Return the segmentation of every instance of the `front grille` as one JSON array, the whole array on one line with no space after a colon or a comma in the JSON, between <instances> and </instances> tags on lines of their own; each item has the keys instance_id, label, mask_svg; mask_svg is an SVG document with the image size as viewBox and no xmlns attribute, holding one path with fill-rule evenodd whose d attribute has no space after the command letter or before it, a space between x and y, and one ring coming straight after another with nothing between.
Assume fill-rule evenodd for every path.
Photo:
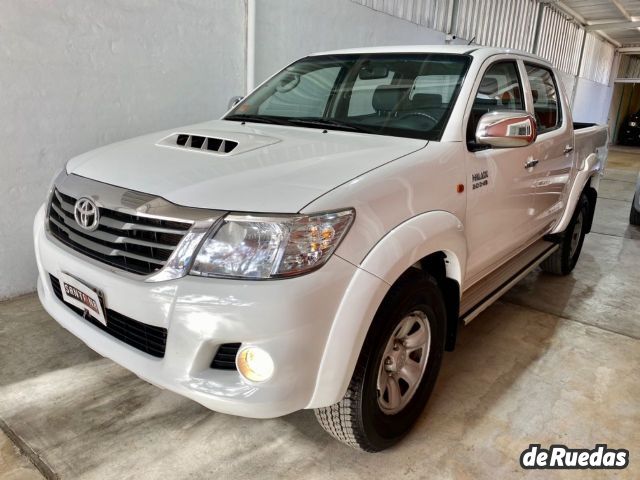
<instances>
[{"instance_id":1,"label":"front grille","mask_svg":"<svg viewBox=\"0 0 640 480\"><path fill-rule=\"evenodd\" d=\"M92 232L79 227L74 217L74 209L77 199L67 195L55 189L49 207L49 227L51 234L63 243L77 251L102 262L136 274L146 275L156 272L162 268L191 226L192 222L171 221L162 219L131 214L99 207L100 218L98 228Z\"/></svg>"},{"instance_id":2,"label":"front grille","mask_svg":"<svg viewBox=\"0 0 640 480\"><path fill-rule=\"evenodd\" d=\"M240 343L228 343L220 345L214 358L211 364L211 368L215 369L232 370L236 370L235 359L238 351L241 345Z\"/></svg>"},{"instance_id":3,"label":"front grille","mask_svg":"<svg viewBox=\"0 0 640 480\"><path fill-rule=\"evenodd\" d=\"M141 351L158 358L163 358L165 353L167 335L167 331L165 328L148 325L130 318L113 310L106 309L105 314L107 322L106 326L80 309L64 301L59 279L53 275L49 275L51 283L55 296L69 308L85 320L119 340Z\"/></svg>"}]
</instances>

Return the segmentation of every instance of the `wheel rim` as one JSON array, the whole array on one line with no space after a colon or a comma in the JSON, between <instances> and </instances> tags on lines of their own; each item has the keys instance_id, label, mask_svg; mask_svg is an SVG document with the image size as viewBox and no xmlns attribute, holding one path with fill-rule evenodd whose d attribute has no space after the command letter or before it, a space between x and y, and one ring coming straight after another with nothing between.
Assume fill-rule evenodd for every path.
<instances>
[{"instance_id":1,"label":"wheel rim","mask_svg":"<svg viewBox=\"0 0 640 480\"><path fill-rule=\"evenodd\" d=\"M572 232L570 250L570 258L573 258L578 248L579 243L581 238L584 220L584 216L583 211L580 211L577 218Z\"/></svg>"},{"instance_id":2,"label":"wheel rim","mask_svg":"<svg viewBox=\"0 0 640 480\"><path fill-rule=\"evenodd\" d=\"M415 393L424 375L428 359L431 340L431 333L427 316L424 312L416 310L408 314L400 321L389 339L385 348L379 368L377 384L378 398L378 404L383 413L390 415L396 414L405 408Z\"/></svg>"}]
</instances>

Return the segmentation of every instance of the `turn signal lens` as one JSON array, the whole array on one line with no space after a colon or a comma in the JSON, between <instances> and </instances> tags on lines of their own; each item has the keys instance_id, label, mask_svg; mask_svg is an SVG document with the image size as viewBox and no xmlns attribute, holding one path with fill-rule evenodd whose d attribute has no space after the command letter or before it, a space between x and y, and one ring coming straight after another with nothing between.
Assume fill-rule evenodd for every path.
<instances>
[{"instance_id":1,"label":"turn signal lens","mask_svg":"<svg viewBox=\"0 0 640 480\"><path fill-rule=\"evenodd\" d=\"M239 351L236 357L236 366L241 375L248 380L254 382L263 382L269 379L273 375L274 369L274 364L270 355L265 351L257 347L245 347Z\"/></svg>"}]
</instances>

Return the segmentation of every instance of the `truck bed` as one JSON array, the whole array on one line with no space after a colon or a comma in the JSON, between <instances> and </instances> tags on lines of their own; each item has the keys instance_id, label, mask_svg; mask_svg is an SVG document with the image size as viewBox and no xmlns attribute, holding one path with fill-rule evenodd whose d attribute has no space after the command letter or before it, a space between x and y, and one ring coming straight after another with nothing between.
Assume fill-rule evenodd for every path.
<instances>
[{"instance_id":1,"label":"truck bed","mask_svg":"<svg viewBox=\"0 0 640 480\"><path fill-rule=\"evenodd\" d=\"M607 148L608 142L608 126L589 123L584 123L574 122L574 148L576 156L576 160L579 164L591 154L598 151L598 149Z\"/></svg>"}]
</instances>

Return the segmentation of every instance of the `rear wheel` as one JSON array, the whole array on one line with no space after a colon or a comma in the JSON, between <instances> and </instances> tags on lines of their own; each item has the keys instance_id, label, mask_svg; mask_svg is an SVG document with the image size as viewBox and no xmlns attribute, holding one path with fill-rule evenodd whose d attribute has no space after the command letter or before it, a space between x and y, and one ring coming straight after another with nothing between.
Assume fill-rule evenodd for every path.
<instances>
[{"instance_id":1,"label":"rear wheel","mask_svg":"<svg viewBox=\"0 0 640 480\"><path fill-rule=\"evenodd\" d=\"M560 238L559 245L559 249L541 263L542 270L546 272L558 275L568 275L574 268L577 262L581 252L587 228L587 224L590 213L590 206L589 201L586 195L582 194L579 200L572 218L567 228Z\"/></svg>"},{"instance_id":2,"label":"rear wheel","mask_svg":"<svg viewBox=\"0 0 640 480\"><path fill-rule=\"evenodd\" d=\"M637 193L634 197L631 208L630 215L630 223L634 225L640 225L640 211L636 210L635 205L636 207L637 201Z\"/></svg>"},{"instance_id":3,"label":"rear wheel","mask_svg":"<svg viewBox=\"0 0 640 480\"><path fill-rule=\"evenodd\" d=\"M380 451L398 442L410 429L422 411L434 387L440 367L445 344L445 307L442 295L434 279L418 270L408 271L392 288L377 312L360 354L349 388L341 401L331 406L315 409L317 420L325 430L340 441L355 448L367 451Z\"/></svg>"}]
</instances>

